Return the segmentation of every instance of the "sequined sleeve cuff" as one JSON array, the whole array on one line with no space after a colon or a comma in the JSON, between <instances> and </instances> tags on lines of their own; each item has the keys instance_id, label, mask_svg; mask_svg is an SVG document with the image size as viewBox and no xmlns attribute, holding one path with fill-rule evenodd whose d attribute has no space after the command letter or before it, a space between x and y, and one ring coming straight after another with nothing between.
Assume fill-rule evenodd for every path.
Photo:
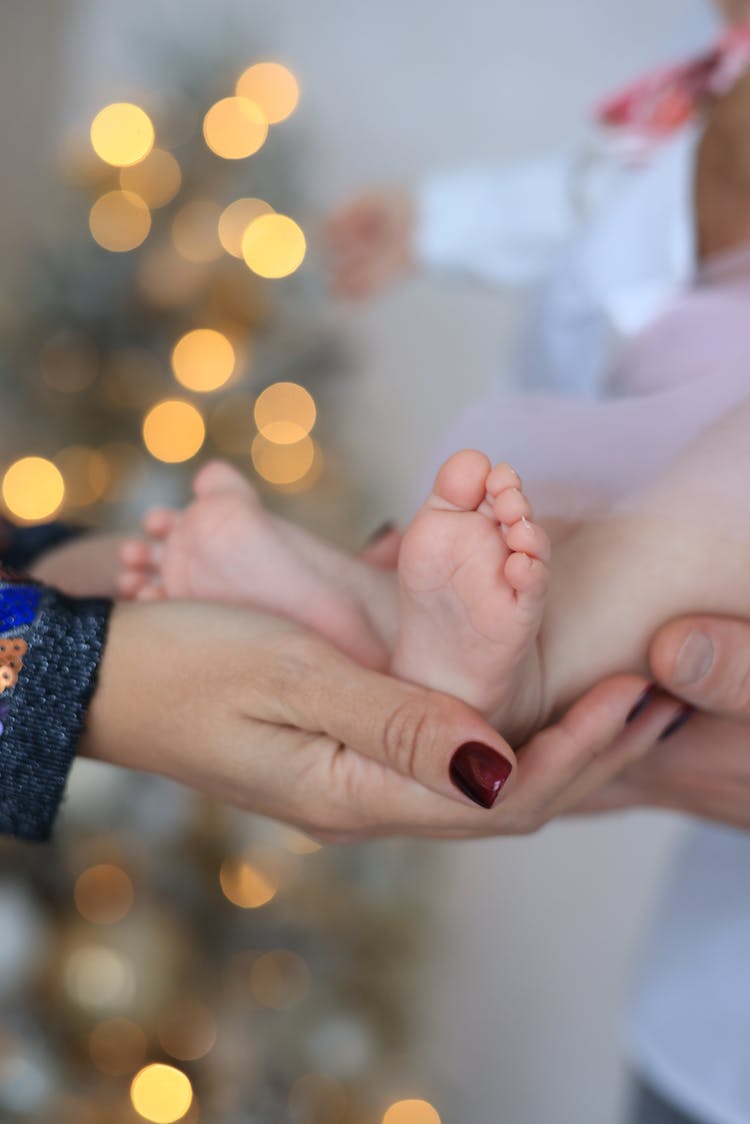
<instances>
[{"instance_id":1,"label":"sequined sleeve cuff","mask_svg":"<svg viewBox=\"0 0 750 1124\"><path fill-rule=\"evenodd\" d=\"M0 832L42 842L49 838L95 686L111 609L111 601L73 599L0 568Z\"/></svg>"}]
</instances>

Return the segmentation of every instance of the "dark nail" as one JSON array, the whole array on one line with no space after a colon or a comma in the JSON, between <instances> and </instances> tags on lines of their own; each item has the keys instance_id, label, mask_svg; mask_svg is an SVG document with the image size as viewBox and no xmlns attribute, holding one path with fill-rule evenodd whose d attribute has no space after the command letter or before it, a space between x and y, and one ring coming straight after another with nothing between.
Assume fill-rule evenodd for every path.
<instances>
[{"instance_id":1,"label":"dark nail","mask_svg":"<svg viewBox=\"0 0 750 1124\"><path fill-rule=\"evenodd\" d=\"M695 709L688 705L684 705L674 718L661 734L658 740L661 742L666 740L681 730L695 713Z\"/></svg>"},{"instance_id":2,"label":"dark nail","mask_svg":"<svg viewBox=\"0 0 750 1124\"><path fill-rule=\"evenodd\" d=\"M503 787L512 771L511 763L490 747L478 742L471 742L463 745L455 752L450 764L450 776L453 783L459 790L482 808L492 809Z\"/></svg>"},{"instance_id":3,"label":"dark nail","mask_svg":"<svg viewBox=\"0 0 750 1124\"><path fill-rule=\"evenodd\" d=\"M396 524L392 521L387 521L380 526L369 536L364 544L365 548L372 546L387 535L396 529Z\"/></svg>"},{"instance_id":4,"label":"dark nail","mask_svg":"<svg viewBox=\"0 0 750 1124\"><path fill-rule=\"evenodd\" d=\"M626 725L630 724L641 715L660 693L660 689L653 683L643 691L628 714L626 721Z\"/></svg>"}]
</instances>

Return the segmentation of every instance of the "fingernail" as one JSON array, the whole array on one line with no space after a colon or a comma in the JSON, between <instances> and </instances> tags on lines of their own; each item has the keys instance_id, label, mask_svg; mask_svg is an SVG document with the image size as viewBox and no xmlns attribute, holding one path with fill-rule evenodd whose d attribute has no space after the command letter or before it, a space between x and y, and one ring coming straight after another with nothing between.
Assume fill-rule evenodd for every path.
<instances>
[{"instance_id":1,"label":"fingernail","mask_svg":"<svg viewBox=\"0 0 750 1124\"><path fill-rule=\"evenodd\" d=\"M387 521L377 528L367 539L364 545L365 547L369 547L373 545L388 534L395 530L396 524L391 521Z\"/></svg>"},{"instance_id":2,"label":"fingernail","mask_svg":"<svg viewBox=\"0 0 750 1124\"><path fill-rule=\"evenodd\" d=\"M658 741L665 741L683 728L696 711L692 706L684 705L658 738Z\"/></svg>"},{"instance_id":3,"label":"fingernail","mask_svg":"<svg viewBox=\"0 0 750 1124\"><path fill-rule=\"evenodd\" d=\"M491 810L513 769L510 762L490 747L478 742L471 742L463 745L455 752L450 764L450 776L453 783L461 792L482 808Z\"/></svg>"},{"instance_id":4,"label":"fingernail","mask_svg":"<svg viewBox=\"0 0 750 1124\"><path fill-rule=\"evenodd\" d=\"M626 718L626 725L630 724L643 713L660 692L658 687L653 683L643 691L636 701Z\"/></svg>"},{"instance_id":5,"label":"fingernail","mask_svg":"<svg viewBox=\"0 0 750 1124\"><path fill-rule=\"evenodd\" d=\"M676 659L672 684L682 686L699 682L709 671L714 659L714 648L713 643L708 635L699 631L691 631L683 642Z\"/></svg>"}]
</instances>

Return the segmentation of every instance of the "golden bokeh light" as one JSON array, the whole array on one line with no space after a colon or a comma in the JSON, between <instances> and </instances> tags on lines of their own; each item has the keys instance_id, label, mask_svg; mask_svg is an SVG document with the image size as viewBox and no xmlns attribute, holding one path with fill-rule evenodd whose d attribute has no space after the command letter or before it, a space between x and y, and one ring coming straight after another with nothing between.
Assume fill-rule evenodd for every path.
<instances>
[{"instance_id":1,"label":"golden bokeh light","mask_svg":"<svg viewBox=\"0 0 750 1124\"><path fill-rule=\"evenodd\" d=\"M235 905L244 909L255 909L260 908L272 901L278 892L278 882L243 858L229 858L222 863L219 877L222 890L227 899Z\"/></svg>"},{"instance_id":2,"label":"golden bokeh light","mask_svg":"<svg viewBox=\"0 0 750 1124\"><path fill-rule=\"evenodd\" d=\"M245 197L236 200L227 206L221 214L218 225L218 234L221 244L226 252L237 258L241 259L243 255L242 248L242 239L250 223L263 214L273 213L274 209L264 200L252 197Z\"/></svg>"},{"instance_id":3,"label":"golden bokeh light","mask_svg":"<svg viewBox=\"0 0 750 1124\"><path fill-rule=\"evenodd\" d=\"M310 437L306 437L301 441L288 445L282 445L269 441L261 434L257 434L252 443L251 452L252 463L258 475L272 485L291 485L302 481L314 467L316 459L316 445Z\"/></svg>"},{"instance_id":4,"label":"golden bokeh light","mask_svg":"<svg viewBox=\"0 0 750 1124\"><path fill-rule=\"evenodd\" d=\"M53 460L64 478L66 507L82 508L95 503L104 496L110 484L111 474L106 458L100 451L82 445L68 446L59 452Z\"/></svg>"},{"instance_id":5,"label":"golden bokeh light","mask_svg":"<svg viewBox=\"0 0 750 1124\"><path fill-rule=\"evenodd\" d=\"M384 1115L382 1124L441 1124L441 1119L435 1108L428 1102L418 1099L398 1101L390 1106Z\"/></svg>"},{"instance_id":6,"label":"golden bokeh light","mask_svg":"<svg viewBox=\"0 0 750 1124\"><path fill-rule=\"evenodd\" d=\"M187 999L176 1002L160 1018L158 1024L158 1038L163 1049L175 1059L186 1062L194 1061L206 1056L213 1048L217 1039L217 1024L207 1007L197 1000Z\"/></svg>"},{"instance_id":7,"label":"golden bokeh light","mask_svg":"<svg viewBox=\"0 0 750 1124\"><path fill-rule=\"evenodd\" d=\"M95 345L87 336L79 332L66 330L58 333L48 339L41 348L39 361L43 381L50 388L63 393L77 393L85 389L95 381L99 370L99 354Z\"/></svg>"},{"instance_id":8,"label":"golden bokeh light","mask_svg":"<svg viewBox=\"0 0 750 1124\"><path fill-rule=\"evenodd\" d=\"M286 1009L302 1001L310 992L311 980L309 968L303 959L295 953L284 950L279 950L260 955L253 963L250 973L250 988L252 996L261 1006L276 1010Z\"/></svg>"},{"instance_id":9,"label":"golden bokeh light","mask_svg":"<svg viewBox=\"0 0 750 1124\"><path fill-rule=\"evenodd\" d=\"M269 124L276 124L288 118L294 112L299 100L299 87L296 77L285 65L275 62L262 62L251 66L245 70L237 81L236 94L250 99L258 105Z\"/></svg>"},{"instance_id":10,"label":"golden bokeh light","mask_svg":"<svg viewBox=\"0 0 750 1124\"><path fill-rule=\"evenodd\" d=\"M314 426L317 414L314 400L309 392L304 387L292 382L279 382L267 387L257 398L254 409L254 420L259 432L267 441L282 445L291 445L301 441L310 433Z\"/></svg>"},{"instance_id":11,"label":"golden bokeh light","mask_svg":"<svg viewBox=\"0 0 750 1124\"><path fill-rule=\"evenodd\" d=\"M253 421L253 398L248 394L240 392L235 394L229 394L216 404L208 419L208 431L211 439L221 452L234 456L249 456L255 429Z\"/></svg>"},{"instance_id":12,"label":"golden bokeh light","mask_svg":"<svg viewBox=\"0 0 750 1124\"><path fill-rule=\"evenodd\" d=\"M209 392L217 389L226 384L232 376L235 366L235 354L233 346L224 334L213 329L195 329L182 336L175 346L172 353L172 367L176 380L188 389L199 392Z\"/></svg>"},{"instance_id":13,"label":"golden bokeh light","mask_svg":"<svg viewBox=\"0 0 750 1124\"><path fill-rule=\"evenodd\" d=\"M120 1008L131 1001L135 990L135 974L132 963L113 949L93 945L79 947L68 958L64 971L65 986L71 998L81 1006L93 1010Z\"/></svg>"},{"instance_id":14,"label":"golden bokeh light","mask_svg":"<svg viewBox=\"0 0 750 1124\"><path fill-rule=\"evenodd\" d=\"M84 871L77 879L74 888L74 898L78 911L84 919L96 924L108 925L117 923L129 913L134 901L134 891L132 881L125 871L118 867L110 864L98 864Z\"/></svg>"},{"instance_id":15,"label":"golden bokeh light","mask_svg":"<svg viewBox=\"0 0 750 1124\"><path fill-rule=\"evenodd\" d=\"M97 1024L90 1033L88 1043L91 1060L97 1069L108 1076L121 1077L130 1075L142 1064L147 1048L147 1038L142 1028L130 1020L121 1018L106 1019Z\"/></svg>"},{"instance_id":16,"label":"golden bokeh light","mask_svg":"<svg viewBox=\"0 0 750 1124\"><path fill-rule=\"evenodd\" d=\"M205 439L205 426L202 416L196 407L190 403L179 399L167 399L155 405L146 416L143 423L143 439L146 447L153 457L166 463L180 463L190 459L198 453Z\"/></svg>"},{"instance_id":17,"label":"golden bokeh light","mask_svg":"<svg viewBox=\"0 0 750 1124\"><path fill-rule=\"evenodd\" d=\"M122 189L137 194L149 208L157 209L166 205L176 196L181 186L182 176L179 164L172 154L163 149L154 148L142 162L122 169L120 173L120 185Z\"/></svg>"},{"instance_id":18,"label":"golden bokeh light","mask_svg":"<svg viewBox=\"0 0 750 1124\"><path fill-rule=\"evenodd\" d=\"M113 190L99 197L93 205L89 215L89 226L93 238L101 247L111 252L126 252L134 250L146 240L151 228L151 217L149 209L140 197L136 193L120 190Z\"/></svg>"},{"instance_id":19,"label":"golden bokeh light","mask_svg":"<svg viewBox=\"0 0 750 1124\"><path fill-rule=\"evenodd\" d=\"M347 1118L348 1100L342 1085L330 1076L319 1073L310 1073L304 1075L295 1082L290 1092L289 1107L293 1120L298 1124L339 1124Z\"/></svg>"},{"instance_id":20,"label":"golden bokeh light","mask_svg":"<svg viewBox=\"0 0 750 1124\"><path fill-rule=\"evenodd\" d=\"M175 1067L159 1063L146 1066L138 1072L131 1083L130 1094L133 1107L142 1117L153 1124L171 1124L183 1118L190 1108L193 1100L192 1086L187 1076Z\"/></svg>"},{"instance_id":21,"label":"golden bokeh light","mask_svg":"<svg viewBox=\"0 0 750 1124\"><path fill-rule=\"evenodd\" d=\"M148 155L154 145L154 129L151 120L146 112L135 104L122 102L111 104L100 110L91 124L90 133L92 147L99 157L108 164L121 167L137 164Z\"/></svg>"},{"instance_id":22,"label":"golden bokeh light","mask_svg":"<svg viewBox=\"0 0 750 1124\"><path fill-rule=\"evenodd\" d=\"M63 477L59 469L49 460L35 456L20 458L10 466L5 473L2 484L2 495L4 503L9 513L16 518L27 523L39 522L50 518L57 513L62 505L65 495L65 487Z\"/></svg>"},{"instance_id":23,"label":"golden bokeh light","mask_svg":"<svg viewBox=\"0 0 750 1124\"><path fill-rule=\"evenodd\" d=\"M257 152L265 142L268 134L268 121L259 106L249 98L233 96L225 98L215 103L206 113L203 124L203 134L207 145L215 154L225 159L243 159Z\"/></svg>"},{"instance_id":24,"label":"golden bokeh light","mask_svg":"<svg viewBox=\"0 0 750 1124\"><path fill-rule=\"evenodd\" d=\"M174 217L171 227L172 240L177 251L187 261L199 264L217 260L223 253L218 231L221 209L217 203L209 200L196 200L185 205Z\"/></svg>"},{"instance_id":25,"label":"golden bokeh light","mask_svg":"<svg viewBox=\"0 0 750 1124\"><path fill-rule=\"evenodd\" d=\"M288 276L296 271L303 262L306 252L306 241L303 231L295 221L288 216L274 213L260 216L249 224L242 238L242 256L248 267L259 276L270 279L276 279Z\"/></svg>"},{"instance_id":26,"label":"golden bokeh light","mask_svg":"<svg viewBox=\"0 0 750 1124\"><path fill-rule=\"evenodd\" d=\"M78 129L71 129L64 135L59 145L58 152L59 165L63 176L67 181L77 186L90 189L109 181L112 174L112 168L97 157L91 146L90 139L86 132Z\"/></svg>"}]
</instances>

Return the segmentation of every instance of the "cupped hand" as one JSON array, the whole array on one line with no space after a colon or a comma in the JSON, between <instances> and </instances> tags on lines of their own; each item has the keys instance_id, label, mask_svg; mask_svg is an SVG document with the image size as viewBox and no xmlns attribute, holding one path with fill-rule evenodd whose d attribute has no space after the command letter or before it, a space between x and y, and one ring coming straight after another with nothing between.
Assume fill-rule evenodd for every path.
<instances>
[{"instance_id":1,"label":"cupped hand","mask_svg":"<svg viewBox=\"0 0 750 1124\"><path fill-rule=\"evenodd\" d=\"M632 675L595 688L554 727L542 732L516 754L475 711L459 701L360 667L318 638L286 622L244 609L179 602L117 606L80 752L125 767L158 773L252 811L295 825L321 838L338 841L398 834L451 838L532 832L636 761L674 717L675 702L664 697L628 727L625 720L644 684Z\"/></svg>"},{"instance_id":2,"label":"cupped hand","mask_svg":"<svg viewBox=\"0 0 750 1124\"><path fill-rule=\"evenodd\" d=\"M335 210L330 217L327 226L327 240L330 256L331 284L334 294L352 299L369 297L396 281L409 275L415 268L413 243L414 231L414 205L408 191L384 190L359 196Z\"/></svg>"}]
</instances>

